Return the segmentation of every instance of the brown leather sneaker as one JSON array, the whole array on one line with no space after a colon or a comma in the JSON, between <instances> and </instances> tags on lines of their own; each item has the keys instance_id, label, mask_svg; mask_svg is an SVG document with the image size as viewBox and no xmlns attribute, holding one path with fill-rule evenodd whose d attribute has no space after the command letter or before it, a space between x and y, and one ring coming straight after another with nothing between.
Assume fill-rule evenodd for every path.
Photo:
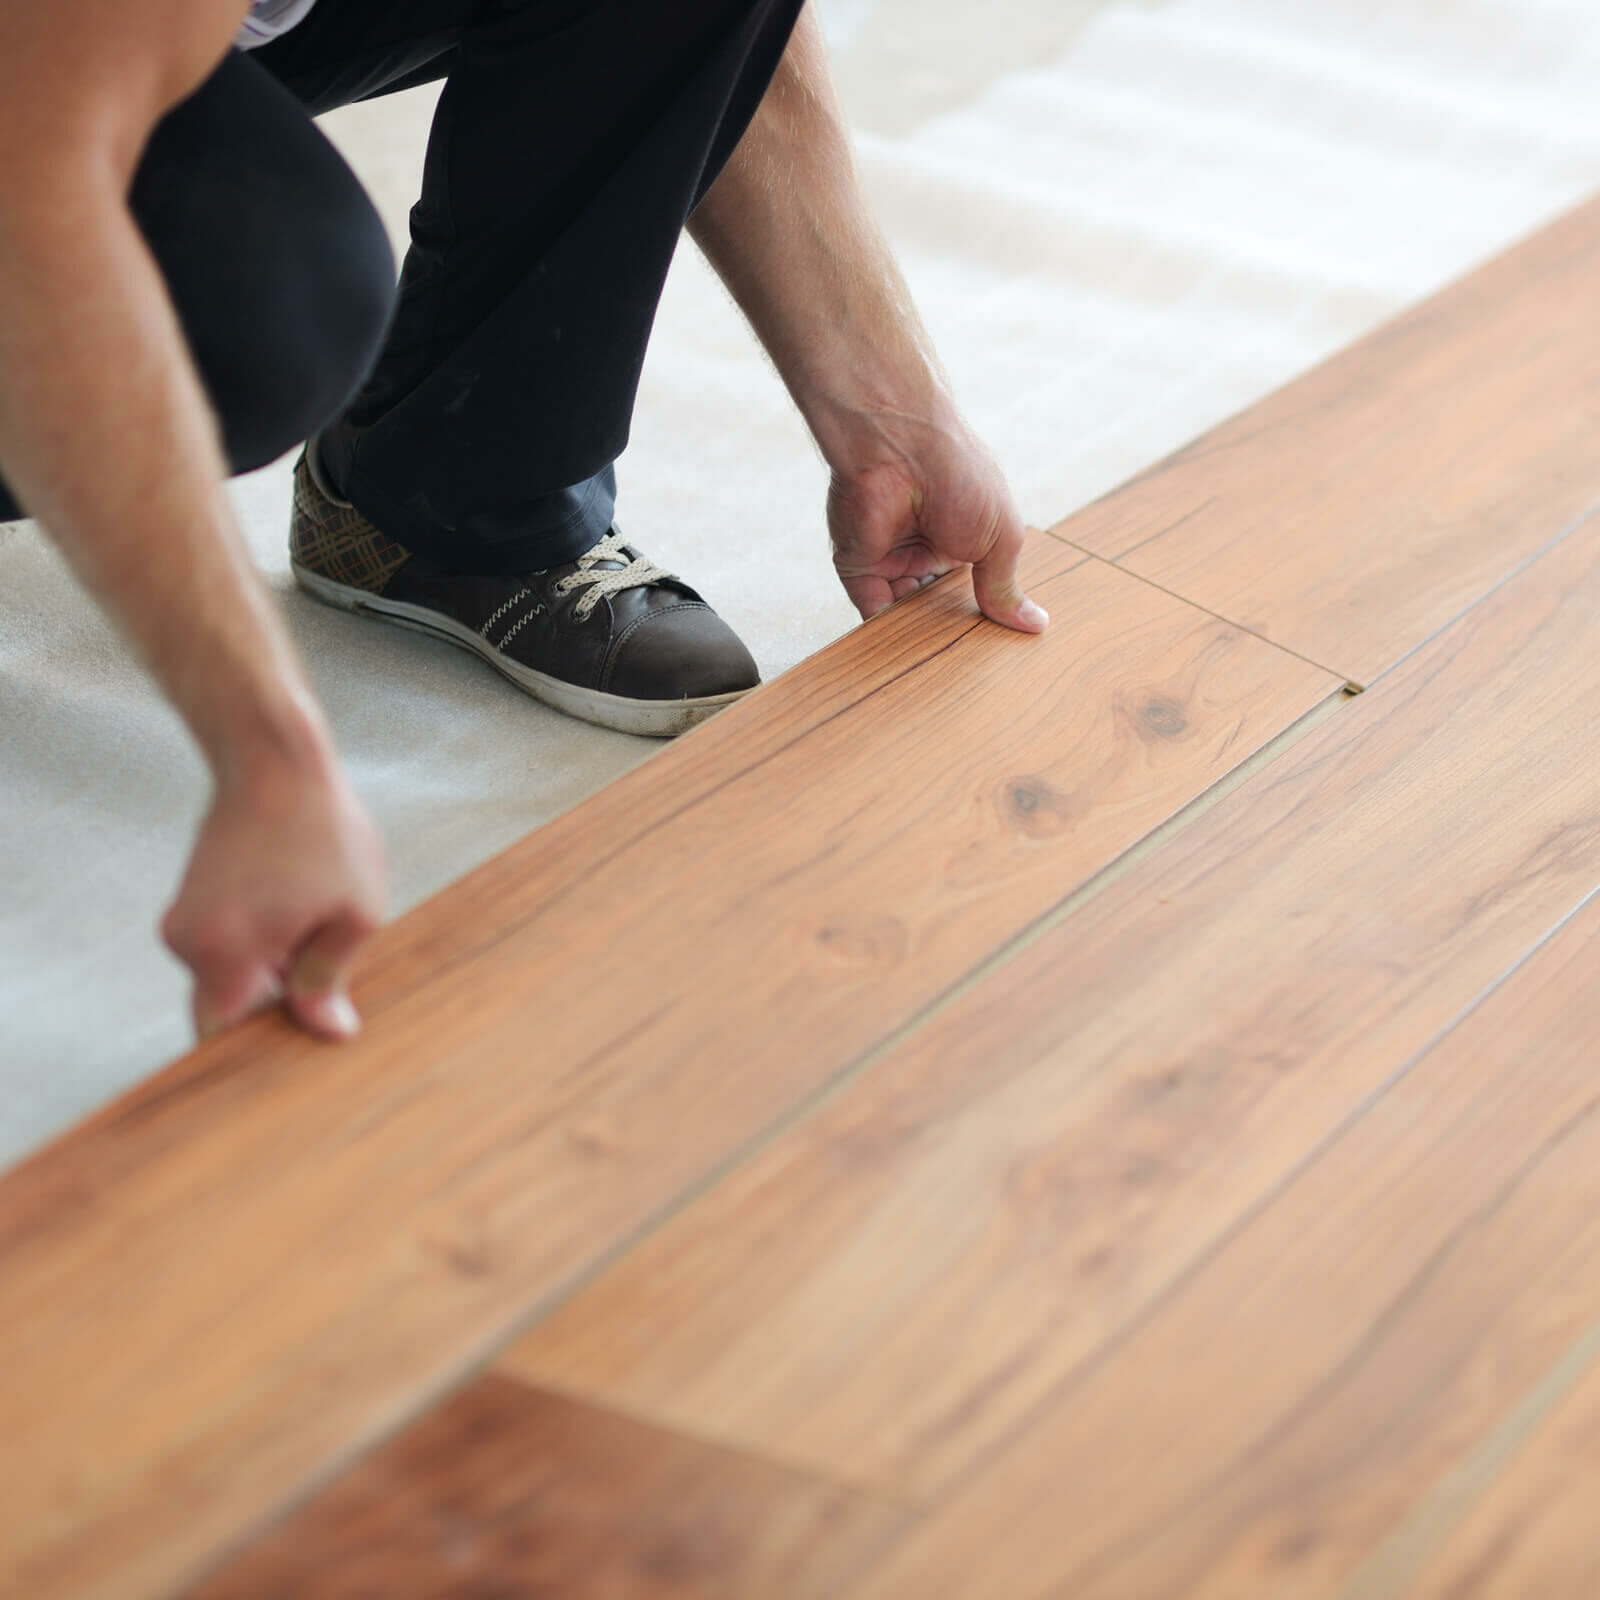
<instances>
[{"instance_id":1,"label":"brown leather sneaker","mask_svg":"<svg viewBox=\"0 0 1600 1600\"><path fill-rule=\"evenodd\" d=\"M563 712L618 731L665 738L683 733L759 684L757 667L742 642L694 591L623 543L615 529L572 564L516 577L451 575L391 540L320 482L309 451L296 466L290 547L292 571L300 588L321 601L439 636L478 654L524 691Z\"/></svg>"}]
</instances>

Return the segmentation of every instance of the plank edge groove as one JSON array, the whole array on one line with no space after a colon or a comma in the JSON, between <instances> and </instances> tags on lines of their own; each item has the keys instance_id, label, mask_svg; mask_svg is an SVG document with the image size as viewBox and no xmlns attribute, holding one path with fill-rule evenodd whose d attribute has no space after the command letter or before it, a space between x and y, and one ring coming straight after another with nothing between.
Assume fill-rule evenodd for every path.
<instances>
[{"instance_id":1,"label":"plank edge groove","mask_svg":"<svg viewBox=\"0 0 1600 1600\"><path fill-rule=\"evenodd\" d=\"M1189 596L1158 583L1146 575L1132 570L1122 564L1123 558L1108 558L1075 543L1061 530L1079 513L1073 513L1061 523L1043 531L1050 537L1093 562L1113 568L1175 601L1182 603L1296 660L1343 681L1345 690L1351 694L1359 694L1369 685L1355 682L1335 667L1307 656L1278 640L1234 618L1226 616ZM1562 531L1569 534L1581 523Z\"/></svg>"}]
</instances>

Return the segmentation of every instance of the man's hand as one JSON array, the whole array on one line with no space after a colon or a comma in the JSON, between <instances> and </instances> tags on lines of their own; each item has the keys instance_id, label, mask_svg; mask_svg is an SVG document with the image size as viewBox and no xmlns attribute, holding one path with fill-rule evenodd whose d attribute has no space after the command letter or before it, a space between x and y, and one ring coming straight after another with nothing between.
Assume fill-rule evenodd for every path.
<instances>
[{"instance_id":1,"label":"man's hand","mask_svg":"<svg viewBox=\"0 0 1600 1600\"><path fill-rule=\"evenodd\" d=\"M893 417L863 426L859 464L834 472L827 510L835 565L847 593L863 617L868 619L957 566L971 566L978 607L992 620L1019 631L1041 632L1049 620L1043 609L1023 594L1016 577L1025 529L1003 475L987 451L957 419L942 426Z\"/></svg>"},{"instance_id":2,"label":"man's hand","mask_svg":"<svg viewBox=\"0 0 1600 1600\"><path fill-rule=\"evenodd\" d=\"M694 236L750 320L806 419L833 473L829 518L837 569L854 604L867 618L946 571L970 565L979 607L992 620L1023 632L1041 632L1049 619L1017 586L1023 525L999 468L960 418L910 295L862 196L828 67L821 29L808 5L755 121L691 223Z\"/></svg>"},{"instance_id":3,"label":"man's hand","mask_svg":"<svg viewBox=\"0 0 1600 1600\"><path fill-rule=\"evenodd\" d=\"M350 1037L360 1022L347 993L347 973L357 949L377 926L384 912L385 880L382 846L367 814L335 763L326 759L305 767L281 763L231 774L220 783L176 901L162 923L166 943L194 972L193 1010L197 1031L202 1037L237 1022L280 996L294 1021L325 1038Z\"/></svg>"}]
</instances>

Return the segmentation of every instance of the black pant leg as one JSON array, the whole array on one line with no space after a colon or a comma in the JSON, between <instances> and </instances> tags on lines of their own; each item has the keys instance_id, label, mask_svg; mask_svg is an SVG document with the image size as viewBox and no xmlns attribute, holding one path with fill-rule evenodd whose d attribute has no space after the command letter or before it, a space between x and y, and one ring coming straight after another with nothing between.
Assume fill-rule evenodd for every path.
<instances>
[{"instance_id":1,"label":"black pant leg","mask_svg":"<svg viewBox=\"0 0 1600 1600\"><path fill-rule=\"evenodd\" d=\"M231 52L208 81L157 124L129 192L131 210L161 270L203 383L218 416L230 469L243 472L272 460L341 412L366 374L384 333L393 298L393 261L382 226L358 181L292 96L244 55ZM0 521L21 513L0 484Z\"/></svg>"},{"instance_id":2,"label":"black pant leg","mask_svg":"<svg viewBox=\"0 0 1600 1600\"><path fill-rule=\"evenodd\" d=\"M391 537L461 571L506 572L541 569L573 559L610 527L615 493L611 464L626 444L644 353L667 271L683 225L741 136L780 60L802 3L798 0L483 0L451 51L392 331L369 381L345 419L323 434L324 458L347 496Z\"/></svg>"}]
</instances>

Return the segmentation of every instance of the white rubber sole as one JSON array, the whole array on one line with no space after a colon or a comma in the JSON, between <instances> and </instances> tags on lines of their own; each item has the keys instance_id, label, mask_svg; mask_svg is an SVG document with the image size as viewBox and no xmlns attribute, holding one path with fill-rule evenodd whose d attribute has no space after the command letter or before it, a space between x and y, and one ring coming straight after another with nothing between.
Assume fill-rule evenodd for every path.
<instances>
[{"instance_id":1,"label":"white rubber sole","mask_svg":"<svg viewBox=\"0 0 1600 1600\"><path fill-rule=\"evenodd\" d=\"M738 700L750 691L671 701L632 699L574 685L522 665L506 657L476 631L424 607L385 598L326 578L291 560L292 573L300 588L317 600L344 611L367 615L448 641L475 654L530 696L570 716L617 731L646 737L671 738L688 731Z\"/></svg>"}]
</instances>

